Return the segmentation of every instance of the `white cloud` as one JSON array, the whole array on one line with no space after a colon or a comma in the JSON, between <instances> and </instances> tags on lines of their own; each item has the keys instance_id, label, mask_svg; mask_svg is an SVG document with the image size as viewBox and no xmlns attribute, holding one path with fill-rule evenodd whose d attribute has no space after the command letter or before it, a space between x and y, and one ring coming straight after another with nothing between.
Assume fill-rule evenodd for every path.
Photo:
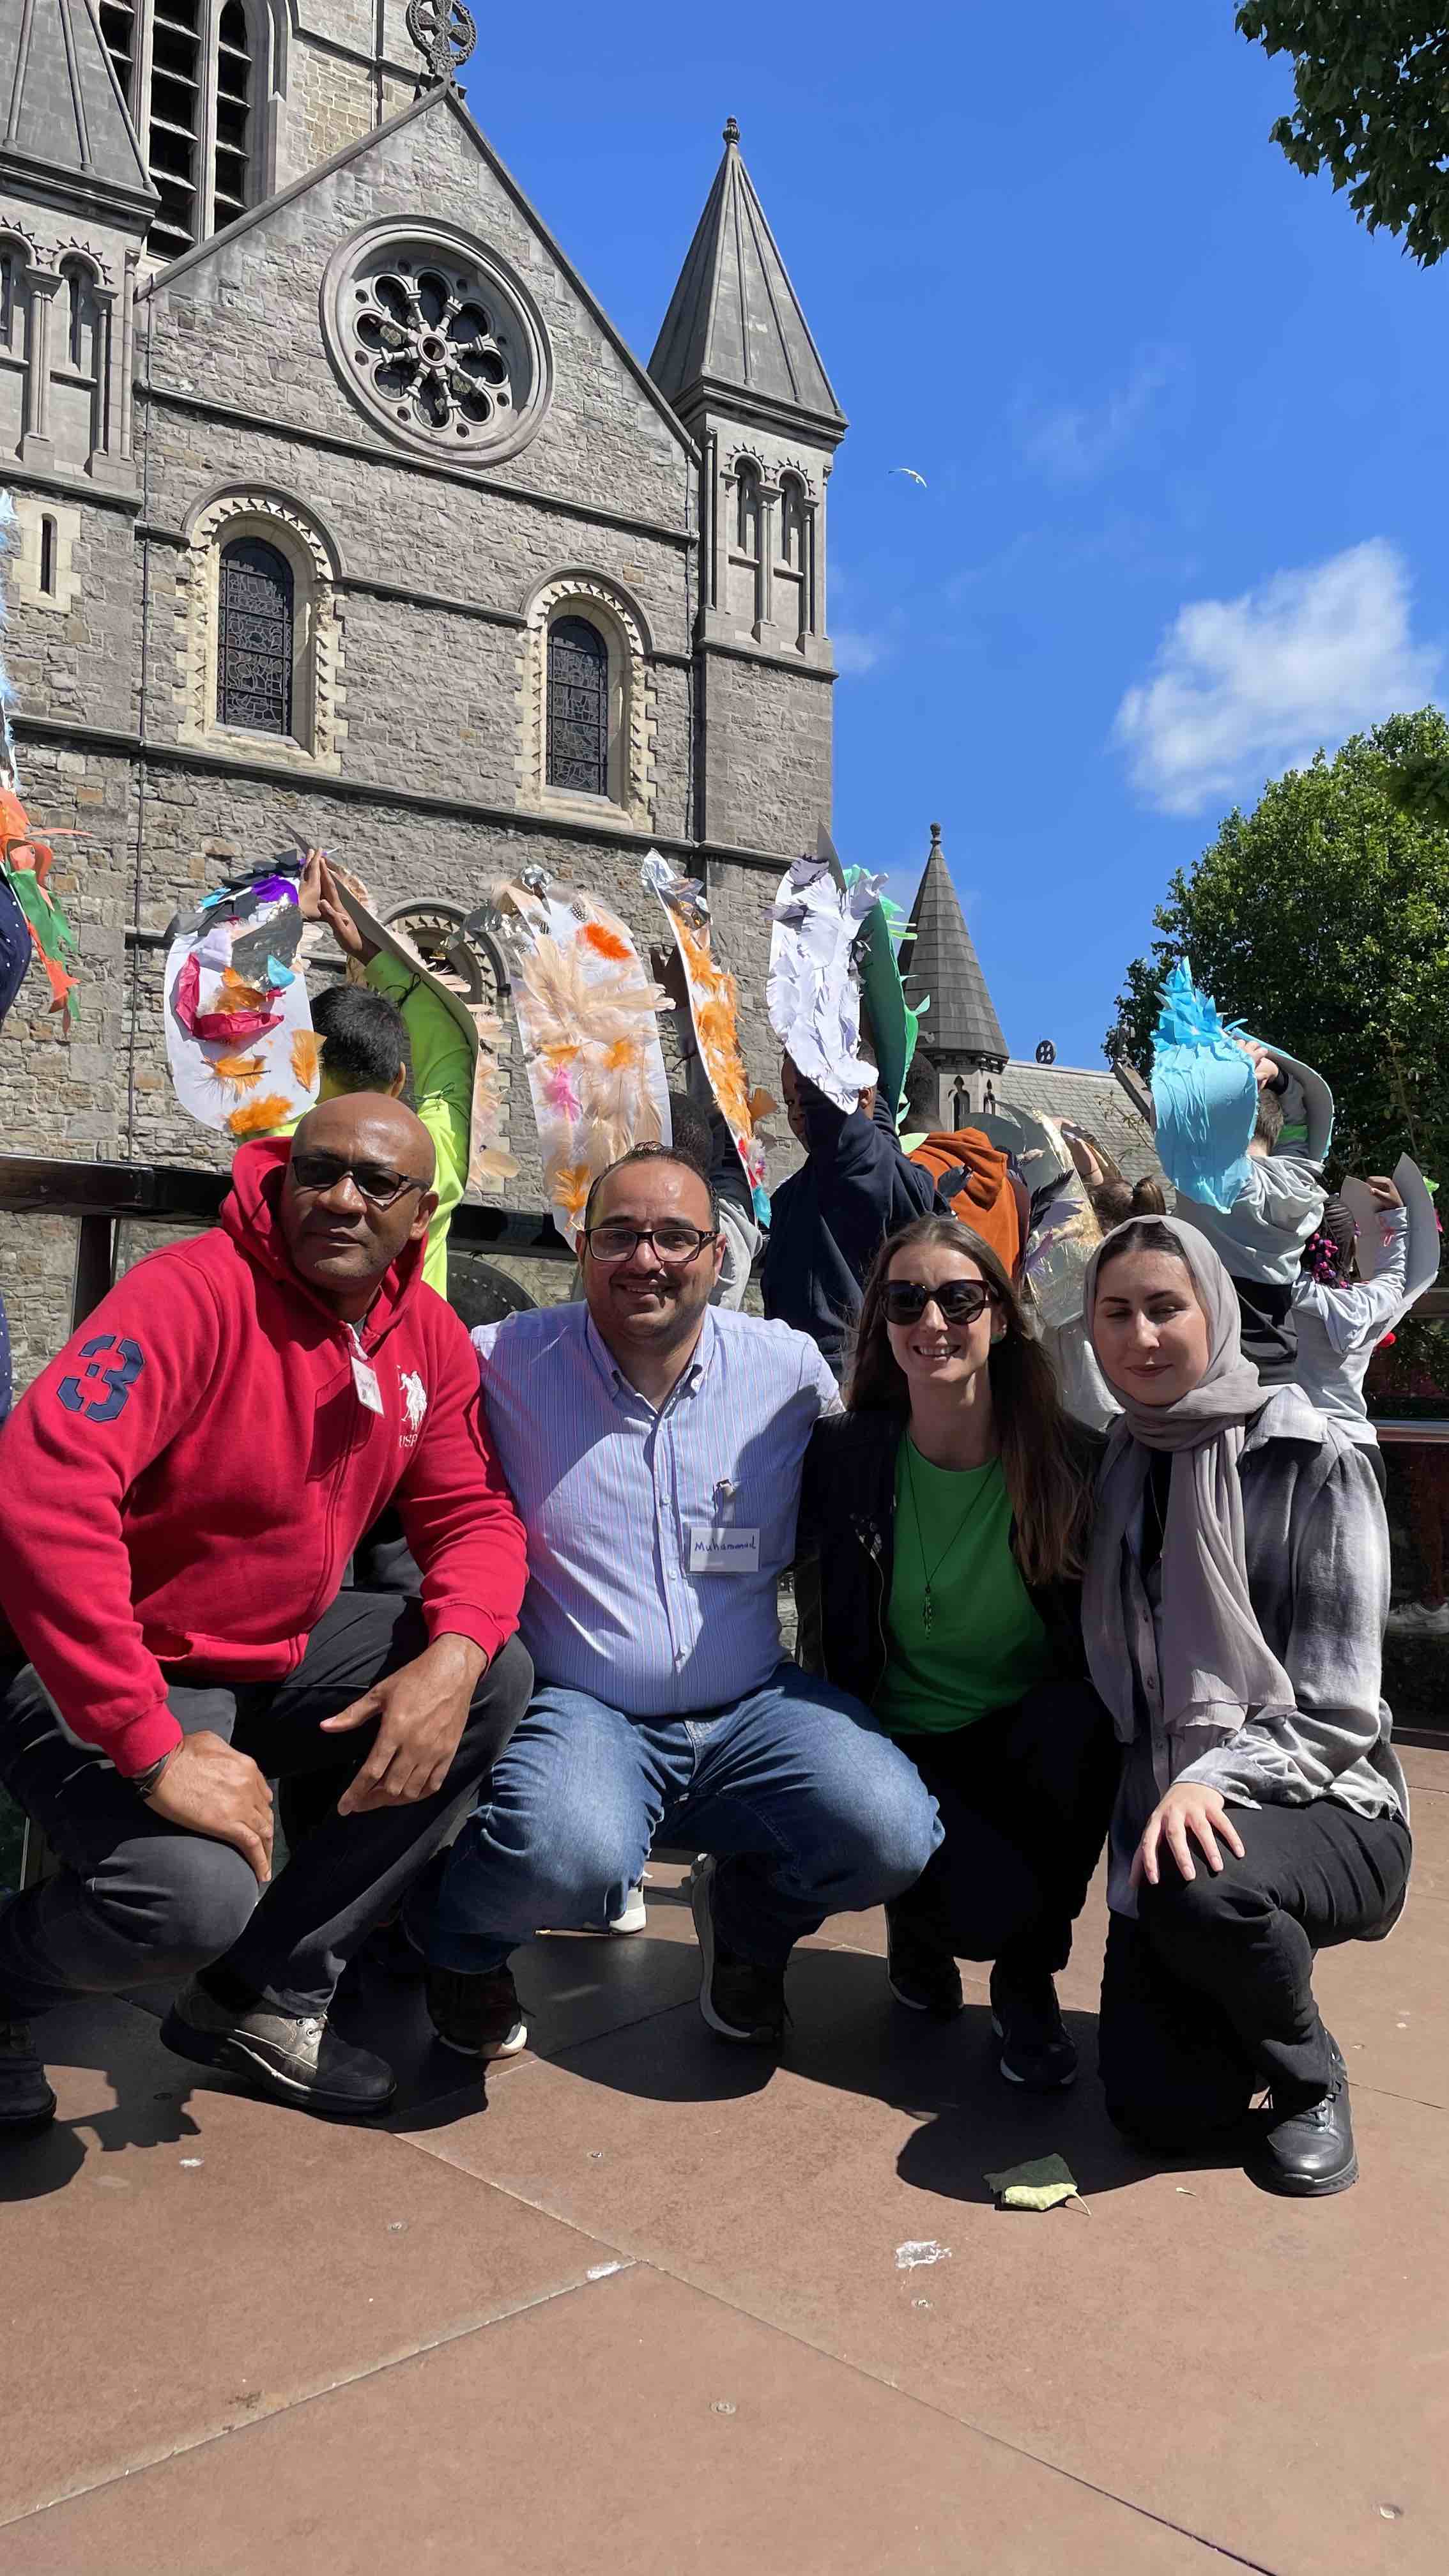
<instances>
[{"instance_id":1,"label":"white cloud","mask_svg":"<svg viewBox=\"0 0 1449 2576\"><path fill-rule=\"evenodd\" d=\"M1165 391L1182 374L1185 353L1168 345L1141 349L1126 383L1098 405L1018 406L1017 421L1026 460L1058 483L1083 483L1097 477L1131 441Z\"/></svg>"},{"instance_id":2,"label":"white cloud","mask_svg":"<svg viewBox=\"0 0 1449 2576\"><path fill-rule=\"evenodd\" d=\"M831 628L831 641L836 666L840 674L854 676L867 673L878 665L887 650L886 638L877 633L861 630Z\"/></svg>"},{"instance_id":3,"label":"white cloud","mask_svg":"<svg viewBox=\"0 0 1449 2576\"><path fill-rule=\"evenodd\" d=\"M1374 538L1306 569L1284 571L1234 600L1202 600L1183 607L1164 636L1152 675L1124 694L1113 736L1129 753L1133 782L1143 799L1165 813L1184 815L1310 758L1318 747L1334 748L1354 730L1424 703L1435 691L1441 659L1438 649L1412 642L1408 569L1396 546Z\"/></svg>"}]
</instances>

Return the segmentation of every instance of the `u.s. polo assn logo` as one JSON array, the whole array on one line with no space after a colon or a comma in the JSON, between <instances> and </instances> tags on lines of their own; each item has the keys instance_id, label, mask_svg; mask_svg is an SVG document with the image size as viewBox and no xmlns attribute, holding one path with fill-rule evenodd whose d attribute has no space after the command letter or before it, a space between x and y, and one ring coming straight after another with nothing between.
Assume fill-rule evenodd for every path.
<instances>
[{"instance_id":1,"label":"u.s. polo assn logo","mask_svg":"<svg viewBox=\"0 0 1449 2576\"><path fill-rule=\"evenodd\" d=\"M406 1428L404 1434L404 1445L410 1447L415 1444L427 1407L427 1393L417 1372L400 1372L400 1386L406 1413Z\"/></svg>"}]
</instances>

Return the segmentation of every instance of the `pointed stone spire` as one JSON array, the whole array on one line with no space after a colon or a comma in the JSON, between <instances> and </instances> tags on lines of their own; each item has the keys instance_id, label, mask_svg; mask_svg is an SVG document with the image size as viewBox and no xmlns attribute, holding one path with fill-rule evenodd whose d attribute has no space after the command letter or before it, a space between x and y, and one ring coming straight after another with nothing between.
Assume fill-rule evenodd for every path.
<instances>
[{"instance_id":1,"label":"pointed stone spire","mask_svg":"<svg viewBox=\"0 0 1449 2576\"><path fill-rule=\"evenodd\" d=\"M802 429L834 446L847 426L740 152L738 125L732 116L724 128L725 153L676 288L648 370L660 391L687 423L707 404L726 407L735 418L757 418L767 425Z\"/></svg>"},{"instance_id":2,"label":"pointed stone spire","mask_svg":"<svg viewBox=\"0 0 1449 2576\"><path fill-rule=\"evenodd\" d=\"M93 0L5 0L0 9L0 167L49 200L147 218L157 199L104 42Z\"/></svg>"},{"instance_id":3,"label":"pointed stone spire","mask_svg":"<svg viewBox=\"0 0 1449 2576\"><path fill-rule=\"evenodd\" d=\"M900 961L911 994L930 997L922 1023L919 1044L930 1058L964 1057L980 1065L1005 1066L1009 1054L943 853L940 823L932 823L929 855L911 913Z\"/></svg>"}]
</instances>

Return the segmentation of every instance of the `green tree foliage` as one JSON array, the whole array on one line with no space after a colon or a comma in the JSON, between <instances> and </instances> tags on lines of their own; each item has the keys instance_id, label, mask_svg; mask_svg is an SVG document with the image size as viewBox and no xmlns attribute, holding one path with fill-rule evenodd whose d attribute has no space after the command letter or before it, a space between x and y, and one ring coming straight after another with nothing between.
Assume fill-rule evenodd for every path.
<instances>
[{"instance_id":1,"label":"green tree foliage","mask_svg":"<svg viewBox=\"0 0 1449 2576\"><path fill-rule=\"evenodd\" d=\"M1295 112L1274 122L1270 136L1305 176L1327 167L1336 189L1348 187L1351 208L1370 231L1381 226L1404 235L1408 251L1427 268L1449 249L1449 31L1443 7L1420 0L1244 0L1235 20L1241 32L1273 54L1286 51L1294 55Z\"/></svg>"},{"instance_id":2,"label":"green tree foliage","mask_svg":"<svg viewBox=\"0 0 1449 2576\"><path fill-rule=\"evenodd\" d=\"M1163 978L1177 957L1188 956L1195 978L1226 1014L1320 1069L1334 1091L1338 1114L1334 1156L1357 1171L1389 1169L1405 1146L1449 1191L1449 840L1436 783L1449 775L1449 723L1433 708L1390 720L1270 784L1252 813L1233 812L1192 869L1176 874L1154 919L1159 934L1151 953L1129 967L1106 1048L1148 1070Z\"/></svg>"}]
</instances>

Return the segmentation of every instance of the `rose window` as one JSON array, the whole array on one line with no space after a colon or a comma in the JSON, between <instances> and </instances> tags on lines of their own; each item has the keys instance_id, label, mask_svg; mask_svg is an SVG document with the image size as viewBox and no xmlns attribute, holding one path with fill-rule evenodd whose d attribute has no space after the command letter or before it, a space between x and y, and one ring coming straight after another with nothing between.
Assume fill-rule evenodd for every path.
<instances>
[{"instance_id":1,"label":"rose window","mask_svg":"<svg viewBox=\"0 0 1449 2576\"><path fill-rule=\"evenodd\" d=\"M495 335L493 319L468 278L429 267L412 274L405 262L355 288L356 364L369 372L372 389L408 425L465 441L479 434L513 403L508 361Z\"/></svg>"},{"instance_id":2,"label":"rose window","mask_svg":"<svg viewBox=\"0 0 1449 2576\"><path fill-rule=\"evenodd\" d=\"M525 290L481 245L442 226L402 238L389 227L376 227L335 257L324 288L324 316L331 355L351 392L390 434L439 456L450 452L468 462L515 453L533 434L547 401L551 369L542 324Z\"/></svg>"}]
</instances>

